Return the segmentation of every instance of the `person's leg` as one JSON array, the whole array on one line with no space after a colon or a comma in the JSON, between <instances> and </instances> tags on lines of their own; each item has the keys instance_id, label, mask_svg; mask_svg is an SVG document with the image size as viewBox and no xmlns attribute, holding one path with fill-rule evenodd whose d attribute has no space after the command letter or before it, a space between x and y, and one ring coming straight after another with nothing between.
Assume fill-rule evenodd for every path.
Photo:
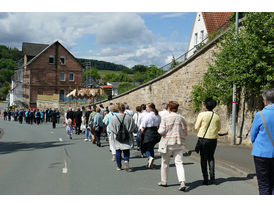
<instances>
[{"instance_id":1,"label":"person's leg","mask_svg":"<svg viewBox=\"0 0 274 206\"><path fill-rule=\"evenodd\" d=\"M270 167L271 173L270 171L271 183L272 191L272 195L274 195L274 158L271 158L270 161Z\"/></svg>"},{"instance_id":2,"label":"person's leg","mask_svg":"<svg viewBox=\"0 0 274 206\"><path fill-rule=\"evenodd\" d=\"M162 155L161 162L161 183L164 185L166 185L168 180L168 173L169 165L170 157L172 153L172 151L167 150L167 153L162 154L161 157Z\"/></svg>"},{"instance_id":3,"label":"person's leg","mask_svg":"<svg viewBox=\"0 0 274 206\"><path fill-rule=\"evenodd\" d=\"M86 125L85 132L85 140L88 140L89 134L89 130L87 126Z\"/></svg>"},{"instance_id":4,"label":"person's leg","mask_svg":"<svg viewBox=\"0 0 274 206\"><path fill-rule=\"evenodd\" d=\"M213 183L215 182L215 164L214 155L216 148L217 144L217 140L209 140L208 149L208 158L209 170L210 178L210 182Z\"/></svg>"},{"instance_id":5,"label":"person's leg","mask_svg":"<svg viewBox=\"0 0 274 206\"><path fill-rule=\"evenodd\" d=\"M177 174L178 180L180 183L183 182L185 182L185 173L183 165L183 150L174 150L173 152L175 165L176 167Z\"/></svg>"},{"instance_id":6,"label":"person's leg","mask_svg":"<svg viewBox=\"0 0 274 206\"><path fill-rule=\"evenodd\" d=\"M259 190L259 194L262 195L268 195L272 194L271 182L270 177L270 170L268 162L268 158L266 158L258 157L254 156L254 160L256 172L258 184Z\"/></svg>"},{"instance_id":7,"label":"person's leg","mask_svg":"<svg viewBox=\"0 0 274 206\"><path fill-rule=\"evenodd\" d=\"M120 150L116 150L116 159L117 167L121 169L122 165L121 164L121 152L123 151Z\"/></svg>"},{"instance_id":8,"label":"person's leg","mask_svg":"<svg viewBox=\"0 0 274 206\"><path fill-rule=\"evenodd\" d=\"M123 150L124 160L125 161L129 162L130 154L130 150L129 149L127 150Z\"/></svg>"},{"instance_id":9,"label":"person's leg","mask_svg":"<svg viewBox=\"0 0 274 206\"><path fill-rule=\"evenodd\" d=\"M204 140L203 138L202 143L200 150L200 155L201 161L200 159L201 168L203 176L204 182L203 180L203 184L207 185L208 183L208 175L207 166L208 152L207 143L205 139Z\"/></svg>"}]
</instances>

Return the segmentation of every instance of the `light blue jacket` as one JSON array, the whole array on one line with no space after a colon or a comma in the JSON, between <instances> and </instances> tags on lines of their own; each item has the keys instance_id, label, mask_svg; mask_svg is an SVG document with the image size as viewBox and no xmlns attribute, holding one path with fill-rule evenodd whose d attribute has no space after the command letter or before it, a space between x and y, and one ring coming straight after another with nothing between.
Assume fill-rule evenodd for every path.
<instances>
[{"instance_id":1,"label":"light blue jacket","mask_svg":"<svg viewBox=\"0 0 274 206\"><path fill-rule=\"evenodd\" d=\"M113 116L118 114L118 112L109 112L106 117L105 125L107 126L107 132L110 133L111 133L111 131L108 126L110 122L110 121Z\"/></svg>"},{"instance_id":2,"label":"light blue jacket","mask_svg":"<svg viewBox=\"0 0 274 206\"><path fill-rule=\"evenodd\" d=\"M274 158L274 149L266 131L264 126L259 112L257 112L254 118L251 129L251 139L253 146L252 155L254 156L268 158ZM270 133L273 140L274 142L274 104L271 105L273 106L266 106L262 111L262 113L268 129Z\"/></svg>"},{"instance_id":3,"label":"light blue jacket","mask_svg":"<svg viewBox=\"0 0 274 206\"><path fill-rule=\"evenodd\" d=\"M96 114L93 118L92 120L93 124L92 123L93 127L99 126L102 127L105 126L103 124L103 120L104 116L102 114L98 113L96 113Z\"/></svg>"}]
</instances>

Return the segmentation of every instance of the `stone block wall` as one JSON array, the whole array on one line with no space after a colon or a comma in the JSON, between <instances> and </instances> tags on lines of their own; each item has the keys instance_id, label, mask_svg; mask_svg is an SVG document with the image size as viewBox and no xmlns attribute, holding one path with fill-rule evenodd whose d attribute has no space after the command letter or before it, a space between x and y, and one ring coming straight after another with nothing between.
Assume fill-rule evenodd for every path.
<instances>
[{"instance_id":1,"label":"stone block wall","mask_svg":"<svg viewBox=\"0 0 274 206\"><path fill-rule=\"evenodd\" d=\"M217 50L216 43L214 41L206 46L185 62L182 63L172 70L162 76L123 94L115 97L111 100L101 102L104 106L108 106L110 102L115 103L122 102L127 102L131 109L135 112L135 108L143 103L153 102L160 111L162 102L176 101L180 104L179 109L179 113L185 117L188 124L189 131L193 134L197 134L194 130L194 126L198 113L195 113L192 104L190 96L191 96L192 86L196 85L200 81L201 81L204 74L208 69L208 64L211 60L212 52ZM251 112L244 111L245 117L243 125L240 117L237 126L237 136L236 143L250 144L249 132L252 123L253 113ZM226 106L217 106L214 111L220 116L222 128L220 133L224 135L222 139L227 142L231 142L231 116L230 116ZM240 142L239 136L243 137Z\"/></svg>"}]
</instances>

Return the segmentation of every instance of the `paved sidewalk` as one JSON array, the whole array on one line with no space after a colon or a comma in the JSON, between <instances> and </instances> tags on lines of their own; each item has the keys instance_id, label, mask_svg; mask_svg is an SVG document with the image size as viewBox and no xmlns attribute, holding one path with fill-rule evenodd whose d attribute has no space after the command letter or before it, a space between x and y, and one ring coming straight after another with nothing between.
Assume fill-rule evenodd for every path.
<instances>
[{"instance_id":1,"label":"paved sidewalk","mask_svg":"<svg viewBox=\"0 0 274 206\"><path fill-rule=\"evenodd\" d=\"M254 164L253 157L251 154L252 148L246 147L248 146L235 145L231 145L218 141L217 148L216 147L215 157L216 165L226 167L233 170L241 173L245 175L250 175L254 176L255 174L255 168ZM198 138L195 136L193 136L189 135L186 141L186 146L187 150L194 150L195 146ZM197 158L199 158L199 154L198 154L194 151L190 155Z\"/></svg>"}]
</instances>

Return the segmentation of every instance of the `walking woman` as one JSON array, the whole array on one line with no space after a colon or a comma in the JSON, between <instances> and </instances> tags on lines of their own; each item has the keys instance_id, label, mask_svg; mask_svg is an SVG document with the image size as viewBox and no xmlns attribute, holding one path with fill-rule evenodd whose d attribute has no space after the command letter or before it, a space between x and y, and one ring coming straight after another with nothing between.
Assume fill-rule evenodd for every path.
<instances>
[{"instance_id":1,"label":"walking woman","mask_svg":"<svg viewBox=\"0 0 274 206\"><path fill-rule=\"evenodd\" d=\"M112 161L115 161L116 159L116 151L113 139L111 137L111 130L109 129L109 125L110 121L113 117L119 113L118 106L116 105L112 105L109 107L110 111L106 116L104 124L107 126L107 132L109 144L110 150L112 154Z\"/></svg>"},{"instance_id":2,"label":"walking woman","mask_svg":"<svg viewBox=\"0 0 274 206\"><path fill-rule=\"evenodd\" d=\"M100 108L97 108L96 111L96 113L93 119L92 118L93 124L92 122L94 132L95 140L96 138L96 143L98 147L101 147L100 136L103 130L103 118L104 118L102 114L101 115L101 111Z\"/></svg>"},{"instance_id":3,"label":"walking woman","mask_svg":"<svg viewBox=\"0 0 274 206\"><path fill-rule=\"evenodd\" d=\"M259 189L259 195L274 195L274 117L274 88L270 88L272 89L265 90L262 95L264 102L265 107L261 112L257 112L254 118L251 129L251 139L253 146L252 155L254 156L254 160L256 171L257 178Z\"/></svg>"},{"instance_id":4,"label":"walking woman","mask_svg":"<svg viewBox=\"0 0 274 206\"><path fill-rule=\"evenodd\" d=\"M122 169L121 158L122 152L124 156L125 171L129 171L129 167L130 149L132 149L134 144L134 141L133 132L137 132L137 126L134 122L133 118L129 115L124 114L125 110L125 105L123 104L118 104L118 106L119 114L113 116L110 121L108 128L110 128L112 141L114 142L114 146L116 150L116 156L117 170L121 170ZM129 135L128 139L127 140L122 142L117 140L118 135L120 128L120 127L123 124Z\"/></svg>"},{"instance_id":5,"label":"walking woman","mask_svg":"<svg viewBox=\"0 0 274 206\"><path fill-rule=\"evenodd\" d=\"M159 142L161 137L159 133L158 134L158 129L161 121L161 117L159 116L158 111L153 103L148 103L146 109L148 113L145 117L141 124L141 133L140 131L141 139L141 147L142 153L145 153L147 158L148 158L148 162L147 167L152 169L153 168L154 156L154 146Z\"/></svg>"},{"instance_id":6,"label":"walking woman","mask_svg":"<svg viewBox=\"0 0 274 206\"><path fill-rule=\"evenodd\" d=\"M203 176L204 181L203 182L204 185L213 184L215 183L215 166L214 155L217 144L218 133L221 127L220 120L219 116L215 113L213 111L217 104L218 103L214 100L210 98L209 98L205 100L205 107L207 111L203 112L202 112L198 115L197 120L195 126L195 128L198 132L199 149L201 161L201 168ZM209 164L210 183L208 178L207 163Z\"/></svg>"},{"instance_id":7,"label":"walking woman","mask_svg":"<svg viewBox=\"0 0 274 206\"><path fill-rule=\"evenodd\" d=\"M185 174L183 164L183 152L185 141L187 134L187 125L185 119L181 115L177 114L178 109L179 105L177 101L170 101L168 104L169 112L162 118L160 126L158 132L162 136L161 140L159 144L159 152L162 153L161 158L162 156L161 165L161 181L157 185L165 187L167 186L168 175L169 163L171 155L174 157L178 180L180 184L179 190L184 192L186 188L185 183Z\"/></svg>"}]
</instances>

